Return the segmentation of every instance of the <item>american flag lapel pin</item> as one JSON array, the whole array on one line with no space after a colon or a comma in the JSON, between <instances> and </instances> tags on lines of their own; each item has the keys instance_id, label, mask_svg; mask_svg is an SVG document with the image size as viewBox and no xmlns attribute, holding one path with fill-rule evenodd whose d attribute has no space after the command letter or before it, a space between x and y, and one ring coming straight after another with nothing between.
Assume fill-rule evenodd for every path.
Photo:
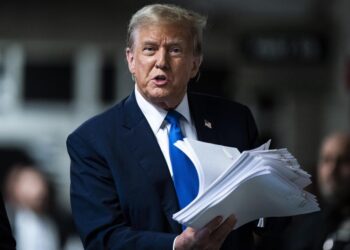
<instances>
[{"instance_id":1,"label":"american flag lapel pin","mask_svg":"<svg viewBox=\"0 0 350 250\"><path fill-rule=\"evenodd\" d=\"M204 125L210 129L212 129L212 123L209 121L205 119L204 121Z\"/></svg>"}]
</instances>

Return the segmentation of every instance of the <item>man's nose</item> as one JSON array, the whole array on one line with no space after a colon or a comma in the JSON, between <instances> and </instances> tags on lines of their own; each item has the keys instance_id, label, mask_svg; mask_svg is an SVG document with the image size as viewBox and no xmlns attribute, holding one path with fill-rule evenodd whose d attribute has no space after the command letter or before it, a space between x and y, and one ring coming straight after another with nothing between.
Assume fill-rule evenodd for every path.
<instances>
[{"instance_id":1,"label":"man's nose","mask_svg":"<svg viewBox=\"0 0 350 250\"><path fill-rule=\"evenodd\" d=\"M156 67L157 68L162 69L164 70L169 68L169 63L168 59L169 61L168 55L165 49L161 49L163 50L160 50L157 56Z\"/></svg>"}]
</instances>

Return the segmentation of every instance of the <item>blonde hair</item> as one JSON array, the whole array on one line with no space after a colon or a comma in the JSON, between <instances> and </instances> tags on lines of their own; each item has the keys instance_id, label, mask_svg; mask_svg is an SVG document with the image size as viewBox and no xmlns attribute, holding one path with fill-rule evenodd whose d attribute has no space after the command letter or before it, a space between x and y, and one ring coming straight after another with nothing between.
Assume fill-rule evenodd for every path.
<instances>
[{"instance_id":1,"label":"blonde hair","mask_svg":"<svg viewBox=\"0 0 350 250\"><path fill-rule=\"evenodd\" d=\"M152 4L144 7L137 11L132 17L130 21L128 26L127 39L127 47L132 49L134 44L134 32L140 27L146 25L161 23L163 22L173 24L179 24L184 25L190 29L193 40L194 46L194 55L202 55L202 43L203 31L206 25L207 18L193 11L188 10L175 5L167 4Z\"/></svg>"}]
</instances>

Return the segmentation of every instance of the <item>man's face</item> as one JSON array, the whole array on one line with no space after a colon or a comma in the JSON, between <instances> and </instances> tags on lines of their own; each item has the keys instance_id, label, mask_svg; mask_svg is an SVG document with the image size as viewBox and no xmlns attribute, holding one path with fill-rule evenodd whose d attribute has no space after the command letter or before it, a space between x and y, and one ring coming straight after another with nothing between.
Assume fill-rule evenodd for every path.
<instances>
[{"instance_id":1,"label":"man's face","mask_svg":"<svg viewBox=\"0 0 350 250\"><path fill-rule=\"evenodd\" d=\"M332 203L336 203L343 202L350 199L350 143L349 138L340 135L336 135L330 137L325 140L321 149L320 155L320 159L318 169L318 177L319 185L321 193L325 200Z\"/></svg>"},{"instance_id":2,"label":"man's face","mask_svg":"<svg viewBox=\"0 0 350 250\"><path fill-rule=\"evenodd\" d=\"M170 24L155 24L138 27L134 34L134 46L126 50L127 59L130 72L134 75L138 89L145 99L165 109L175 108L181 101L187 90L187 85L190 79L194 77L197 73L201 62L201 56L194 56L194 43L189 29L182 25Z\"/></svg>"}]
</instances>

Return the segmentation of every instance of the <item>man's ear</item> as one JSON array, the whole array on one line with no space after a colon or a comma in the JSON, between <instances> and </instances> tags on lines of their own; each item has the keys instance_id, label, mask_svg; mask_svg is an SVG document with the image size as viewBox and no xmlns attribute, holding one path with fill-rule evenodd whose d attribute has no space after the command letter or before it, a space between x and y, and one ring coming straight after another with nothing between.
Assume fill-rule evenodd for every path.
<instances>
[{"instance_id":1,"label":"man's ear","mask_svg":"<svg viewBox=\"0 0 350 250\"><path fill-rule=\"evenodd\" d=\"M197 74L199 70L200 66L202 62L202 56L195 56L193 60L191 75L191 78L194 78Z\"/></svg>"},{"instance_id":2,"label":"man's ear","mask_svg":"<svg viewBox=\"0 0 350 250\"><path fill-rule=\"evenodd\" d=\"M126 58L128 63L128 67L131 74L132 73L133 75L134 71L134 55L132 49L128 47L127 49L126 47Z\"/></svg>"}]
</instances>

